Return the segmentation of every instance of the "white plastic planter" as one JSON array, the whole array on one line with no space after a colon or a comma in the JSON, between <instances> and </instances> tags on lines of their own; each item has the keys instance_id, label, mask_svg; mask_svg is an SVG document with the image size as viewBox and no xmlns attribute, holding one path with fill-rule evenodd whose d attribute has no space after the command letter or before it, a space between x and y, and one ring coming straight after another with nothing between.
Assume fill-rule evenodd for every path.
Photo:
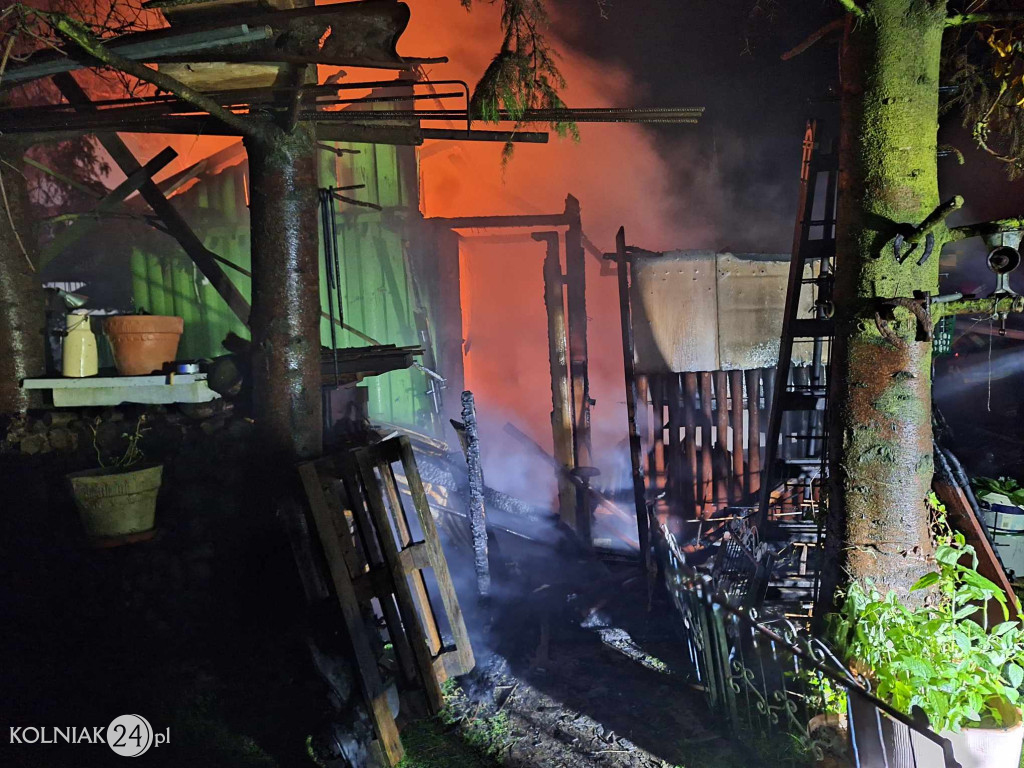
<instances>
[{"instance_id":1,"label":"white plastic planter","mask_svg":"<svg viewBox=\"0 0 1024 768\"><path fill-rule=\"evenodd\" d=\"M1019 768L1024 734L1024 725L1021 718L1021 712L1007 702L1000 706L1005 721L1011 724L1001 728L964 728L956 733L942 731L941 735L947 738L952 744L954 755L963 768Z\"/></svg>"},{"instance_id":2,"label":"white plastic planter","mask_svg":"<svg viewBox=\"0 0 1024 768\"><path fill-rule=\"evenodd\" d=\"M990 492L979 496L979 506L983 523L989 532L993 544L1005 568L1020 576L1024 576L1024 509L1014 504L1004 495Z\"/></svg>"}]
</instances>

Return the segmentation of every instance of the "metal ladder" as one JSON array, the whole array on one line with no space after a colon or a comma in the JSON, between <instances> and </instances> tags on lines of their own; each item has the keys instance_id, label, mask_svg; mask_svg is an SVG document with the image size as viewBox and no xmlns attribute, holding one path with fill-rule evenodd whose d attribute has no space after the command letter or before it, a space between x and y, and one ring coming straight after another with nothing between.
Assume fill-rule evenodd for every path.
<instances>
[{"instance_id":1,"label":"metal ladder","mask_svg":"<svg viewBox=\"0 0 1024 768\"><path fill-rule=\"evenodd\" d=\"M827 396L829 352L834 331L832 318L832 293L835 251L836 196L838 177L838 157L832 142L827 140L817 121L809 120L804 134L798 210L779 353L766 440L764 470L760 493L758 520L762 526L767 523L772 506L793 506L798 512L792 517L804 517L799 512L815 508L814 484L824 481L827 470ZM793 367L794 345L798 338L811 346L810 365ZM824 195L819 195L819 176L825 176ZM808 313L805 289L810 292L811 308ZM772 498L781 485L782 493ZM816 208L821 214L815 219Z\"/></svg>"}]
</instances>

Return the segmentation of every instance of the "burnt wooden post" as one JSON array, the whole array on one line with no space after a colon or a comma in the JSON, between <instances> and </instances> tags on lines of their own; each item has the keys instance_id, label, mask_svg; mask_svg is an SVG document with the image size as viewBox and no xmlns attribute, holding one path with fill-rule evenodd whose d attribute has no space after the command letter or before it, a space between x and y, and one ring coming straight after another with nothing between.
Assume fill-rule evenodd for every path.
<instances>
[{"instance_id":1,"label":"burnt wooden post","mask_svg":"<svg viewBox=\"0 0 1024 768\"><path fill-rule=\"evenodd\" d=\"M465 435L465 450L468 469L470 525L474 550L474 566L476 574L478 591L481 596L489 595L490 580L488 550L488 541L484 500L484 480L474 398L473 393L467 390L462 392L461 398L462 408L462 417Z\"/></svg>"},{"instance_id":2,"label":"burnt wooden post","mask_svg":"<svg viewBox=\"0 0 1024 768\"><path fill-rule=\"evenodd\" d=\"M318 457L322 450L322 427L317 176L317 160L313 128L302 123L289 132L275 127L248 135L244 139L249 158L252 283L252 309L250 319L252 339L253 408L268 453L296 458Z\"/></svg>"},{"instance_id":3,"label":"burnt wooden post","mask_svg":"<svg viewBox=\"0 0 1024 768\"><path fill-rule=\"evenodd\" d=\"M565 276L568 334L574 429L573 441L577 467L590 467L592 463L591 428L591 406L588 365L585 254L582 241L582 231L580 205L575 197L568 195L565 202L565 215L568 225L565 235L566 263ZM589 504L585 486L578 488L578 508L582 514L590 515Z\"/></svg>"},{"instance_id":4,"label":"burnt wooden post","mask_svg":"<svg viewBox=\"0 0 1024 768\"><path fill-rule=\"evenodd\" d=\"M714 385L716 429L714 473L715 473L715 498L716 504L727 505L729 501L728 482L729 473L727 465L728 447L728 415L727 372L719 370L714 372Z\"/></svg>"},{"instance_id":5,"label":"burnt wooden post","mask_svg":"<svg viewBox=\"0 0 1024 768\"><path fill-rule=\"evenodd\" d=\"M647 512L645 484L642 460L642 447L637 424L637 409L638 393L635 369L635 353L629 289L630 265L626 248L624 228L620 227L616 236L616 259L622 342L627 416L634 502L642 560L647 571L651 573L649 520Z\"/></svg>"},{"instance_id":6,"label":"burnt wooden post","mask_svg":"<svg viewBox=\"0 0 1024 768\"><path fill-rule=\"evenodd\" d=\"M746 489L748 494L757 493L761 488L760 443L760 384L761 372L759 368L745 371L747 395L747 410L748 420L747 425L748 461L746 479Z\"/></svg>"},{"instance_id":7,"label":"burnt wooden post","mask_svg":"<svg viewBox=\"0 0 1024 768\"><path fill-rule=\"evenodd\" d=\"M713 510L714 500L713 444L711 439L712 419L712 372L700 372L699 378L700 418L701 444L701 464L700 499L702 516L709 516Z\"/></svg>"},{"instance_id":8,"label":"burnt wooden post","mask_svg":"<svg viewBox=\"0 0 1024 768\"><path fill-rule=\"evenodd\" d=\"M543 269L544 285L544 300L547 318L552 399L551 423L552 427L554 455L563 469L556 473L559 495L559 514L562 522L577 531L577 492L569 474L576 466L575 454L573 446L573 424L571 392L568 365L568 347L563 289L563 280L559 255L559 236L557 232L539 232L532 235L534 239L547 244Z\"/></svg>"},{"instance_id":9,"label":"burnt wooden post","mask_svg":"<svg viewBox=\"0 0 1024 768\"><path fill-rule=\"evenodd\" d=\"M45 316L43 291L33 264L33 255L36 245L25 178L19 171L25 147L4 140L0 145L0 169L7 209L0 213L0 414L24 413L30 407L29 393L20 387L21 380L28 377L41 376L45 372L44 349Z\"/></svg>"},{"instance_id":10,"label":"burnt wooden post","mask_svg":"<svg viewBox=\"0 0 1024 768\"><path fill-rule=\"evenodd\" d=\"M743 372L739 370L730 370L729 378L732 442L733 482L732 503L739 503L744 497L746 485L745 478L744 445Z\"/></svg>"},{"instance_id":11,"label":"burnt wooden post","mask_svg":"<svg viewBox=\"0 0 1024 768\"><path fill-rule=\"evenodd\" d=\"M683 423L685 427L685 436L683 444L685 452L684 472L679 488L684 500L684 507L689 515L695 517L700 514L702 501L698 489L702 489L702 478L699 474L700 470L695 437L696 427L697 374L693 372L685 372L679 375L682 380L682 405Z\"/></svg>"}]
</instances>

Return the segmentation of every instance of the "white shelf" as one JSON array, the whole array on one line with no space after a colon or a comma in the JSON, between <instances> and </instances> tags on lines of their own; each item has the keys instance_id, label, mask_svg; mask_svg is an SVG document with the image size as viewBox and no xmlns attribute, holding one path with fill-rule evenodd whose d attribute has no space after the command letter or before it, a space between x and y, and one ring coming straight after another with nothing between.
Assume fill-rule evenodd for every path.
<instances>
[{"instance_id":1,"label":"white shelf","mask_svg":"<svg viewBox=\"0 0 1024 768\"><path fill-rule=\"evenodd\" d=\"M201 403L216 399L221 396L209 388L206 373L114 377L52 378L27 379L22 382L23 389L51 390L54 407L81 407L118 405L124 403L159 404L182 403Z\"/></svg>"}]
</instances>

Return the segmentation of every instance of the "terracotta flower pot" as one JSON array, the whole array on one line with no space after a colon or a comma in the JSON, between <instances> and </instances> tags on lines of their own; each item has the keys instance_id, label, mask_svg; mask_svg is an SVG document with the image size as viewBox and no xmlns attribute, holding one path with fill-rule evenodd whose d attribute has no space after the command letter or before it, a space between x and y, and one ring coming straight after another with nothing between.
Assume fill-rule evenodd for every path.
<instances>
[{"instance_id":1,"label":"terracotta flower pot","mask_svg":"<svg viewBox=\"0 0 1024 768\"><path fill-rule=\"evenodd\" d=\"M135 315L123 315L109 317L104 324L104 332L110 344L118 372L122 375L146 375L161 371L166 364L174 362L183 328L183 318L175 316Z\"/></svg>"}]
</instances>

